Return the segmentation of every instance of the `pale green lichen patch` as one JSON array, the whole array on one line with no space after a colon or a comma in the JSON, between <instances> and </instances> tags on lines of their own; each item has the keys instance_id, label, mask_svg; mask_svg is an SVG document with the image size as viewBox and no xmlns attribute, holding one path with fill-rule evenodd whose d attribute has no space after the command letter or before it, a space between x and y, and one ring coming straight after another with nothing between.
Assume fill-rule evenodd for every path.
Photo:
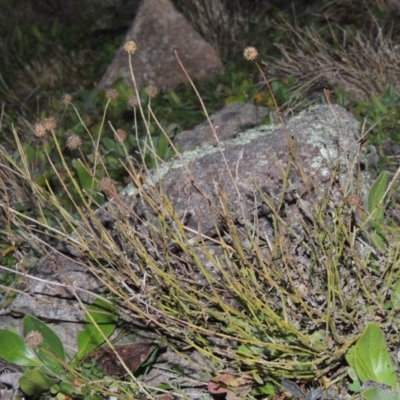
<instances>
[{"instance_id":1,"label":"pale green lichen patch","mask_svg":"<svg viewBox=\"0 0 400 400\"><path fill-rule=\"evenodd\" d=\"M312 168L319 171L324 176L328 176L332 173L333 169L340 165L340 174L345 175L349 173L348 168L358 159L359 151L359 146L354 133L359 131L359 122L343 109L337 106L319 106L310 107L307 111L309 115L318 114L319 123L311 123L307 126L303 125L301 127L303 138L305 137L309 144L315 146L318 150L319 155L313 158L311 164ZM301 114L290 122L296 127L296 122L300 120ZM325 112L321 113L322 109Z\"/></svg>"},{"instance_id":2,"label":"pale green lichen patch","mask_svg":"<svg viewBox=\"0 0 400 400\"><path fill-rule=\"evenodd\" d=\"M152 186L159 182L173 169L183 168L192 162L210 154L216 153L222 150L217 146L206 145L191 151L187 151L178 156L174 160L159 165L146 176L146 186ZM247 131L242 135L234 139L229 140L222 143L222 149L226 146L232 146L243 145L261 136L270 134L282 128L277 125L270 126L262 125ZM128 196L134 195L137 193L137 189L132 185L128 185L124 190L124 194Z\"/></svg>"},{"instance_id":3,"label":"pale green lichen patch","mask_svg":"<svg viewBox=\"0 0 400 400\"><path fill-rule=\"evenodd\" d=\"M261 126L248 130L238 137L221 143L221 147L207 145L178 155L174 160L159 165L146 176L146 187L153 186L162 180L172 170L182 168L190 168L191 163L205 156L222 151L229 146L243 146L262 136L289 134L295 141L299 149L301 158L307 158L311 156L309 150L311 145L318 149L318 155L314 155L309 164L314 169L324 176L329 176L336 165L340 163L340 174L346 175L348 166L358 155L358 144L353 132L359 132L359 123L341 107L337 106L316 105L309 108L290 120L284 129L281 125ZM128 196L137 194L137 190L132 184L124 190L123 194ZM278 160L282 158L283 154L276 154ZM273 157L273 153L269 152L269 157Z\"/></svg>"}]
</instances>

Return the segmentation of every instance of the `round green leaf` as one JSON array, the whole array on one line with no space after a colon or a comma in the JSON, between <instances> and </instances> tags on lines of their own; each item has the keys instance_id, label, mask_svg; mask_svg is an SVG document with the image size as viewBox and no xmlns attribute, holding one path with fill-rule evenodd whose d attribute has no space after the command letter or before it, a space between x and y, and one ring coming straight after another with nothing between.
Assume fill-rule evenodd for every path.
<instances>
[{"instance_id":1,"label":"round green leaf","mask_svg":"<svg viewBox=\"0 0 400 400\"><path fill-rule=\"evenodd\" d=\"M7 330L0 330L0 358L1 358L9 362L23 367L27 366L38 367L42 366L42 364L35 352L28 346L22 337L15 333Z\"/></svg>"},{"instance_id":2,"label":"round green leaf","mask_svg":"<svg viewBox=\"0 0 400 400\"><path fill-rule=\"evenodd\" d=\"M56 373L61 371L63 367L62 364L55 358L58 358L64 361L65 359L65 353L63 345L61 341L51 328L41 321L33 316L27 315L24 319L24 323L23 327L25 336L30 332L35 331L40 332L43 337L43 341L42 344L38 350L38 354L40 358L48 368L52 371ZM52 356L53 353L56 357Z\"/></svg>"},{"instance_id":3,"label":"round green leaf","mask_svg":"<svg viewBox=\"0 0 400 400\"><path fill-rule=\"evenodd\" d=\"M65 359L65 351L62 343L60 339L56 333L49 327L44 323L38 319L30 315L25 315L23 323L24 333L26 336L29 332L36 331L41 333L43 337L43 342L42 346L47 349L51 351L64 361Z\"/></svg>"},{"instance_id":4,"label":"round green leaf","mask_svg":"<svg viewBox=\"0 0 400 400\"><path fill-rule=\"evenodd\" d=\"M375 387L373 387L366 390L362 393L363 398L367 400L400 400L400 396L399 393L394 392L390 390L387 390Z\"/></svg>"},{"instance_id":5,"label":"round green leaf","mask_svg":"<svg viewBox=\"0 0 400 400\"><path fill-rule=\"evenodd\" d=\"M354 346L354 359L355 369L361 381L366 381L371 380L378 383L383 383L393 388L395 388L397 384L397 377L381 330L377 325L370 323L365 331Z\"/></svg>"}]
</instances>

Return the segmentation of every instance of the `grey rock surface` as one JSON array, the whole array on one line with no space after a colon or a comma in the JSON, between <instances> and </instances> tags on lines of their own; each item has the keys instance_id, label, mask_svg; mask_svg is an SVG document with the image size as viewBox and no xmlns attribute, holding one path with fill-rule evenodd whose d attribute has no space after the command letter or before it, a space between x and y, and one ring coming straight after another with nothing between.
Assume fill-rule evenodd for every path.
<instances>
[{"instance_id":1,"label":"grey rock surface","mask_svg":"<svg viewBox=\"0 0 400 400\"><path fill-rule=\"evenodd\" d=\"M287 218L294 230L302 229L296 225L296 216L306 213L330 191L333 203L346 189L351 190L354 169L352 165L358 161L359 149L357 138L359 125L354 116L338 106L313 106L289 120L286 126L262 126L246 131L238 137L222 142L222 147L206 145L193 151L183 153L173 161L159 166L146 177L146 182L140 189L130 186L96 212L96 217L106 229L110 238L126 258L126 262L134 269L141 263L118 227L122 220L132 228L132 234L142 237L144 246L149 246L162 259L163 249L150 227L159 227L158 212L166 212L161 206L159 195L163 194L169 199L175 215L182 221L192 236L194 245L200 236L211 253L217 255L223 252L212 238L224 223L220 199L224 199L224 212L228 212L237 225L238 234L245 244L249 226L256 226L265 238L272 237L274 229L270 216L271 210L264 200L266 195L276 207L284 203L282 218ZM0 319L1 328L10 323L10 318L15 319L13 325L18 325L18 318L28 313L56 324L59 332L64 330L63 341L70 349L76 346L76 331L84 317L81 304L90 304L104 289L104 285L96 277L99 273L80 250L79 241L75 239L65 243L60 243L58 250L41 260L25 294L19 295ZM198 255L211 275L217 275L218 271L203 252ZM147 324L132 319L128 314L121 318L136 324L139 331ZM177 364L176 353L166 352L166 363ZM188 358L199 359L199 365L208 363L195 350ZM192 371L190 379L194 387L201 374L199 371ZM201 283L203 278L200 271L192 270L191 277ZM149 199L160 205L157 212L149 204ZM337 173L336 183L332 184L332 171ZM268 258L268 246L262 250ZM185 253L179 256L185 261Z\"/></svg>"},{"instance_id":2,"label":"grey rock surface","mask_svg":"<svg viewBox=\"0 0 400 400\"><path fill-rule=\"evenodd\" d=\"M216 145L217 143L214 133L215 131L219 141L224 141L232 139L238 136L247 130L261 124L264 117L268 116L269 110L264 107L258 107L248 103L234 102L229 104L219 111L210 117L210 121L206 121L195 128L195 129L184 131L178 134L173 143L182 151L188 151L196 149L198 146L211 145Z\"/></svg>"},{"instance_id":3,"label":"grey rock surface","mask_svg":"<svg viewBox=\"0 0 400 400\"><path fill-rule=\"evenodd\" d=\"M149 85L155 85L160 89L173 88L183 82L187 83L187 79L176 59L175 51L177 51L180 59L191 78L201 80L209 79L218 74L222 73L222 62L213 47L203 40L181 13L177 11L170 0L143 0L135 19L114 59L99 84L99 88L106 88L112 85L119 77L123 78L128 85L132 86L132 81L127 55L123 48L124 44L131 39L136 42L137 50L133 56L133 65L138 91Z\"/></svg>"},{"instance_id":4,"label":"grey rock surface","mask_svg":"<svg viewBox=\"0 0 400 400\"><path fill-rule=\"evenodd\" d=\"M289 183L285 194L288 203L296 203L296 199L309 195L316 199L325 195L324 183L330 182L332 171L339 167L339 174L344 182L349 182L348 168L359 155L359 146L355 136L360 126L353 116L340 107L317 106L309 109L290 119L285 128L278 126L262 126L249 130L242 136L222 143L222 148L215 146L207 146L185 153L171 164L161 166L152 172L147 178L149 185L157 185L162 192L167 194L177 214L184 218L186 226L204 234L211 234L219 223L218 210L219 195L223 193L229 201L229 207L239 217L251 219L250 214L254 214L255 207L262 207L263 202L257 192L264 193L277 200L281 194L284 174L288 164L299 163L302 167L302 172L293 165L289 173ZM146 205L139 199L134 199L136 214L146 213ZM120 196L129 201L138 194L133 190L128 189ZM310 182L306 178L315 180L319 188ZM145 219L152 221L152 215L148 214Z\"/></svg>"}]
</instances>

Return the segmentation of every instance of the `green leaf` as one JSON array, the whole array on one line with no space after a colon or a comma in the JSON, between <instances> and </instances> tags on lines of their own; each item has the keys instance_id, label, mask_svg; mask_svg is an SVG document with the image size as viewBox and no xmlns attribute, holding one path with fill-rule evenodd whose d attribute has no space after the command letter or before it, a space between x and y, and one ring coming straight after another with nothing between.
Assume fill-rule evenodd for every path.
<instances>
[{"instance_id":1,"label":"green leaf","mask_svg":"<svg viewBox=\"0 0 400 400\"><path fill-rule=\"evenodd\" d=\"M26 372L19 380L20 387L23 392L27 395L32 396L39 395L39 394L47 391L55 384L60 380L58 379L49 377L44 374L37 369L33 369Z\"/></svg>"},{"instance_id":2,"label":"green leaf","mask_svg":"<svg viewBox=\"0 0 400 400\"><path fill-rule=\"evenodd\" d=\"M73 162L72 163L77 173L79 181L81 186L86 192L90 194L92 190L93 178L90 173L89 173L81 162L81 161L77 160L73 160Z\"/></svg>"},{"instance_id":3,"label":"green leaf","mask_svg":"<svg viewBox=\"0 0 400 400\"><path fill-rule=\"evenodd\" d=\"M62 363L58 362L55 357L53 357L48 353L53 353L59 358L64 361L65 359L65 353L63 345L61 341L51 328L50 328L44 323L38 319L30 315L25 315L23 322L24 335L26 336L29 332L36 331L40 332L43 337L43 341L42 344L38 350L38 354L40 358L52 372L60 372L63 367Z\"/></svg>"},{"instance_id":4,"label":"green leaf","mask_svg":"<svg viewBox=\"0 0 400 400\"><path fill-rule=\"evenodd\" d=\"M370 234L370 237L373 242L374 245L379 249L383 251L386 247L387 245L387 241L383 235L382 233L377 230L373 230Z\"/></svg>"},{"instance_id":5,"label":"green leaf","mask_svg":"<svg viewBox=\"0 0 400 400\"><path fill-rule=\"evenodd\" d=\"M67 382L62 382L59 384L60 392L62 392L64 394L73 396L79 394L79 393L77 390L71 383Z\"/></svg>"},{"instance_id":6,"label":"green leaf","mask_svg":"<svg viewBox=\"0 0 400 400\"><path fill-rule=\"evenodd\" d=\"M396 282L391 294L391 298L392 306L394 310L398 310L400 307L400 280Z\"/></svg>"},{"instance_id":7,"label":"green leaf","mask_svg":"<svg viewBox=\"0 0 400 400\"><path fill-rule=\"evenodd\" d=\"M348 389L351 391L356 393L360 391L361 385L360 381L358 380L356 381L355 381L348 385Z\"/></svg>"},{"instance_id":8,"label":"green leaf","mask_svg":"<svg viewBox=\"0 0 400 400\"><path fill-rule=\"evenodd\" d=\"M111 304L102 299L98 299L88 308L86 318L86 325L83 331L78 332L78 351L76 357L78 360L84 357L92 350L97 347L105 341L104 337L109 337L114 330L118 321L117 308ZM92 317L97 326L92 321L91 317Z\"/></svg>"},{"instance_id":9,"label":"green leaf","mask_svg":"<svg viewBox=\"0 0 400 400\"><path fill-rule=\"evenodd\" d=\"M263 386L259 386L253 389L252 394L258 396L262 395L267 395L271 397L275 396L276 394L275 387L272 383L268 383ZM265 396L263 396L264 399Z\"/></svg>"},{"instance_id":10,"label":"green leaf","mask_svg":"<svg viewBox=\"0 0 400 400\"><path fill-rule=\"evenodd\" d=\"M30 34L37 39L38 42L42 42L43 41L43 37L37 25L32 25L30 28Z\"/></svg>"},{"instance_id":11,"label":"green leaf","mask_svg":"<svg viewBox=\"0 0 400 400\"><path fill-rule=\"evenodd\" d=\"M387 109L381 101L376 95L372 95L371 98L373 105L374 103L375 108L379 110L381 113L386 114L387 114L388 110Z\"/></svg>"},{"instance_id":12,"label":"green leaf","mask_svg":"<svg viewBox=\"0 0 400 400\"><path fill-rule=\"evenodd\" d=\"M258 355L265 351L265 348L263 347L252 345L243 344L239 346L237 350L237 353L241 354Z\"/></svg>"},{"instance_id":13,"label":"green leaf","mask_svg":"<svg viewBox=\"0 0 400 400\"><path fill-rule=\"evenodd\" d=\"M119 157L126 157L126 154L124 149L121 144L115 148L115 151ZM116 160L117 162L117 159Z\"/></svg>"},{"instance_id":14,"label":"green leaf","mask_svg":"<svg viewBox=\"0 0 400 400\"><path fill-rule=\"evenodd\" d=\"M179 125L176 123L170 123L165 129L165 131L170 138L174 133L175 132L179 131Z\"/></svg>"},{"instance_id":15,"label":"green leaf","mask_svg":"<svg viewBox=\"0 0 400 400\"><path fill-rule=\"evenodd\" d=\"M372 186L369 193L368 197L368 201L367 208L372 217L374 222L382 223L384 216L384 206L383 204L384 196L387 186L388 180L388 176L387 172L383 171L378 177Z\"/></svg>"},{"instance_id":16,"label":"green leaf","mask_svg":"<svg viewBox=\"0 0 400 400\"><path fill-rule=\"evenodd\" d=\"M27 345L24 339L17 334L13 332L6 330L0 330L0 358L1 358L11 363L21 366L41 367L42 364L35 352Z\"/></svg>"},{"instance_id":17,"label":"green leaf","mask_svg":"<svg viewBox=\"0 0 400 400\"><path fill-rule=\"evenodd\" d=\"M182 103L179 97L176 93L176 92L171 89L168 89L165 94L170 103L177 107L180 106L182 106Z\"/></svg>"},{"instance_id":18,"label":"green leaf","mask_svg":"<svg viewBox=\"0 0 400 400\"><path fill-rule=\"evenodd\" d=\"M386 345L381 329L377 325L370 323L365 331L358 340L356 344L349 350L349 355L345 357L351 366L354 366L356 372L361 381L363 382L371 380L378 383L382 383L388 385L393 388L397 386L397 377L389 354Z\"/></svg>"},{"instance_id":19,"label":"green leaf","mask_svg":"<svg viewBox=\"0 0 400 400\"><path fill-rule=\"evenodd\" d=\"M264 383L262 379L256 371L253 371L252 374L253 378L259 385L263 385L263 383Z\"/></svg>"},{"instance_id":20,"label":"green leaf","mask_svg":"<svg viewBox=\"0 0 400 400\"><path fill-rule=\"evenodd\" d=\"M399 400L400 396L398 392L394 392L390 390L387 390L375 387L372 387L362 392L362 395L364 399L369 400Z\"/></svg>"},{"instance_id":21,"label":"green leaf","mask_svg":"<svg viewBox=\"0 0 400 400\"><path fill-rule=\"evenodd\" d=\"M112 139L107 137L103 137L101 142L103 146L104 146L107 151L115 151L118 146L118 142Z\"/></svg>"},{"instance_id":22,"label":"green leaf","mask_svg":"<svg viewBox=\"0 0 400 400\"><path fill-rule=\"evenodd\" d=\"M31 144L26 143L24 145L24 151L26 156L29 163L31 163L33 162L35 157L36 157L38 152L30 145Z\"/></svg>"},{"instance_id":23,"label":"green leaf","mask_svg":"<svg viewBox=\"0 0 400 400\"><path fill-rule=\"evenodd\" d=\"M372 218L371 223L373 230L370 235L370 237L373 242L375 246L382 250L386 248L387 242L385 236L382 231L382 225L384 221L384 212L385 208L384 201L384 197L387 186L388 180L388 175L385 171L381 173L372 186L368 196L368 201L367 208Z\"/></svg>"},{"instance_id":24,"label":"green leaf","mask_svg":"<svg viewBox=\"0 0 400 400\"><path fill-rule=\"evenodd\" d=\"M165 155L167 151L168 146L168 142L167 138L163 135L159 137L157 145L157 154L160 158L165 159Z\"/></svg>"},{"instance_id":25,"label":"green leaf","mask_svg":"<svg viewBox=\"0 0 400 400\"><path fill-rule=\"evenodd\" d=\"M234 102L246 102L248 99L246 95L244 94L240 94L238 95L234 95L227 97L225 101L225 105L227 105Z\"/></svg>"},{"instance_id":26,"label":"green leaf","mask_svg":"<svg viewBox=\"0 0 400 400\"><path fill-rule=\"evenodd\" d=\"M131 134L129 135L128 136L128 140L131 146L135 148L137 147L137 145L136 136L132 134Z\"/></svg>"}]
</instances>

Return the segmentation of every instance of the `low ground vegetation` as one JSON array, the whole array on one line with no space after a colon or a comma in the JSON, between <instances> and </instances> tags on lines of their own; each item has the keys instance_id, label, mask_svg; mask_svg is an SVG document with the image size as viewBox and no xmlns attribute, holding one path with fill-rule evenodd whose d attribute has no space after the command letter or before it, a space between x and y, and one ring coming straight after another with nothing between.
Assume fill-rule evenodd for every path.
<instances>
[{"instance_id":1,"label":"low ground vegetation","mask_svg":"<svg viewBox=\"0 0 400 400\"><path fill-rule=\"evenodd\" d=\"M28 315L24 324L26 341L7 331L0 331L2 339L14 345L18 352L11 354L0 350L0 356L26 368L19 384L25 392L38 398L103 398L111 394L117 398L154 397L167 393L182 395L178 387L147 388L142 382L168 337L182 336L183 347L175 349L184 356L184 347L196 348L211 361L212 368L203 371L210 395L230 397L284 398L283 389L298 398L349 397L398 399L398 365L394 360L398 344L399 274L399 234L397 212L397 167L394 156L383 152L384 141L398 141L399 102L398 53L392 41L397 32L377 26L375 36L364 35L363 25L372 26L377 20L390 25L389 2L363 2L359 11L365 18L339 18L344 1L309 7L319 17L317 26L307 25L307 15L298 14L303 26L295 25L284 8L273 40L279 40L285 31L287 39L278 47L283 57L263 56L270 45L262 44L260 63L238 61L226 67L226 73L193 97L187 86L153 96L155 91L139 92L118 82L106 93L74 88L72 96L64 95L71 87L61 85L64 96L46 98L45 83L37 81L29 90L19 74L6 76L13 88L3 79L3 95L6 101L2 114L2 130L6 137L0 153L1 180L2 261L0 275L1 307L6 307L24 286L19 274L32 271L38 257L50 251L60 240L71 241L71 232L82 236L77 251L88 256L88 265L96 269L108 290L108 297L88 308L88 323L80 338L78 355L71 361L54 333L43 323ZM311 264L301 265L288 250L294 245L286 222L279 218L279 209L271 209L276 216L276 237L270 245L271 260L263 258L258 237L250 229L247 247L239 239L229 210L220 209L227 228L215 238L224 250L223 260L216 260L200 242L199 249L217 268L221 279L217 280L202 265L184 225L169 209L168 201L155 191L151 200L156 208L161 206L168 212L160 217L160 227L149 227L150 248L143 246L142 237L130 234L129 223L119 227L136 255L138 270L134 271L121 250L103 231L85 237L81 231L91 232L88 215L95 220L95 210L130 182L140 187L145 172L177 154L172 145L174 133L202 121L204 111L212 111L223 103L237 100L252 101L282 112L303 108L314 102L337 103L354 112L363 124L362 143L375 146L381 156L371 167L377 176L366 200L345 197L333 208L328 194L301 222L306 233L305 243ZM129 348L140 362L122 367L123 373L108 370L103 355L121 357L128 350L114 347L108 338L117 326L117 313L127 313L149 322L161 335L150 348ZM210 288L209 292L182 274L186 267L177 268L174 246L184 250L190 265L200 271ZM21 69L39 79L45 70L38 60L28 67L22 62ZM40 86L39 113L31 111L35 88ZM314 78L312 67L317 60L323 74ZM153 270L143 287L142 277L148 264ZM361 258L355 239L362 241L367 249ZM43 34L34 23L30 28L40 42ZM143 293L138 306L137 289ZM234 302L224 301L228 292ZM327 30L326 21L335 20ZM127 285L115 284L120 281L131 282ZM56 23L52 30L61 33ZM230 38L224 30L223 40Z\"/></svg>"}]
</instances>

